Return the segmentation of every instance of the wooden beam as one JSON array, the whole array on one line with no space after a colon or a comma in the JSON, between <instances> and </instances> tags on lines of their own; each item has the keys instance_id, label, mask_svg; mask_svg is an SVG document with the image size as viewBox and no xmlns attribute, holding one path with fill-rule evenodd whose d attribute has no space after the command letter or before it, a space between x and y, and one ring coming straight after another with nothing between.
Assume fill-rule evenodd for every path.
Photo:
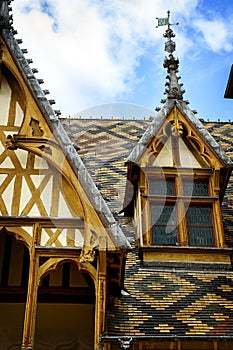
<instances>
[{"instance_id":1,"label":"wooden beam","mask_svg":"<svg viewBox=\"0 0 233 350\"><path fill-rule=\"evenodd\" d=\"M30 253L30 264L29 275L28 288L26 306L25 311L24 326L23 333L22 350L24 350L32 348L34 341L35 325L37 306L37 297L39 282L38 274L39 266L39 257L37 256L35 247L36 247L40 229L39 224L35 224L34 228L33 237L33 242Z\"/></svg>"},{"instance_id":2,"label":"wooden beam","mask_svg":"<svg viewBox=\"0 0 233 350\"><path fill-rule=\"evenodd\" d=\"M58 228L65 227L63 228L74 227L82 228L84 227L84 223L82 218L77 217L73 218L49 217L32 217L12 216L0 216L0 226L14 226L12 227L21 226L30 226L36 224L34 223L38 223L43 227Z\"/></svg>"},{"instance_id":3,"label":"wooden beam","mask_svg":"<svg viewBox=\"0 0 233 350\"><path fill-rule=\"evenodd\" d=\"M98 262L98 277L96 283L96 294L95 317L95 328L94 345L94 349L97 350L102 349L102 345L100 343L100 336L105 330L105 319L106 301L107 287L106 283L107 271L106 250L102 249L99 253Z\"/></svg>"}]
</instances>

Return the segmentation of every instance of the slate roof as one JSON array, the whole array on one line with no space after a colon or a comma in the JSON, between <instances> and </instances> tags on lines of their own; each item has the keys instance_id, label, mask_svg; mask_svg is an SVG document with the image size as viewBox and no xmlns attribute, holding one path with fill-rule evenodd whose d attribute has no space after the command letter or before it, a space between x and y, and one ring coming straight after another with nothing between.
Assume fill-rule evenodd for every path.
<instances>
[{"instance_id":1,"label":"slate roof","mask_svg":"<svg viewBox=\"0 0 233 350\"><path fill-rule=\"evenodd\" d=\"M151 120L125 119L77 119L67 118L60 120L65 130L68 134L73 143L77 144L80 148L78 152L85 165L103 196L106 200L112 212L117 213L123 209L124 198L127 174L127 167L125 163L131 152L137 145L138 141L143 135L151 123ZM202 121L203 125L216 143L218 143L227 155L228 163L233 157L233 123L229 122L208 122ZM231 210L233 206L233 177L231 177L224 200L224 206L225 210L229 209L227 216L232 215Z\"/></svg>"},{"instance_id":2,"label":"slate roof","mask_svg":"<svg viewBox=\"0 0 233 350\"><path fill-rule=\"evenodd\" d=\"M233 272L229 270L221 270L217 267L213 270L206 271L201 267L195 271L191 269L180 269L142 266L137 247L127 254L124 287L126 292L119 297L109 296L109 303L107 319L107 332L103 336L103 340L115 339L123 337L143 338L181 338L194 337L210 339L210 338L233 337ZM72 140L80 146L79 153L104 197L108 200L108 204L115 216L123 209L124 189L126 185L127 169L125 162L131 151L150 124L151 120L139 120L73 119L61 119L64 128ZM224 150L231 160L233 156L233 123L207 122L201 121L203 125ZM233 247L233 177L231 176L222 205L226 239L228 247ZM134 245L134 229L131 219L124 218L120 215L118 219L129 241Z\"/></svg>"}]
</instances>

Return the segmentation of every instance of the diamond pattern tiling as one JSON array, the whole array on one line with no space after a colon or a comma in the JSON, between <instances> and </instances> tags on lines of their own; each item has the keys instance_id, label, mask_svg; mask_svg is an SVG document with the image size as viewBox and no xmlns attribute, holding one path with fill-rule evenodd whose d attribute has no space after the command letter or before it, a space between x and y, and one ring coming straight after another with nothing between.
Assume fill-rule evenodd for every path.
<instances>
[{"instance_id":1,"label":"diamond pattern tiling","mask_svg":"<svg viewBox=\"0 0 233 350\"><path fill-rule=\"evenodd\" d=\"M73 142L80 146L79 154L82 158L87 168L100 191L107 202L109 207L113 213L120 212L123 208L127 169L124 162L137 142L143 134L150 123L150 120L141 120L87 119L72 119L61 119L62 124ZM204 125L219 143L228 155L229 157L233 157L233 123L211 122L203 122ZM226 194L223 204L223 213L227 244L233 247L233 226L232 222L233 198L233 175L226 190Z\"/></svg>"},{"instance_id":2,"label":"diamond pattern tiling","mask_svg":"<svg viewBox=\"0 0 233 350\"><path fill-rule=\"evenodd\" d=\"M109 297L110 305L107 318L108 335L125 336L147 335L160 336L164 335L187 336L204 336L209 337L213 335L233 336L233 275L232 271L224 272L216 272L173 270L166 270L146 268L141 265L138 249L134 248L127 256L124 287L128 294L120 297ZM115 213L121 211L123 204L127 171L124 162L135 145L146 129L150 122L145 120L105 120L67 119L62 121L64 127L74 143L80 146L79 153L111 210ZM233 127L232 123L204 122L204 125L231 158L233 155ZM233 177L231 177L222 206L226 239L227 245L233 247ZM123 230L133 244L134 238L134 229L131 221L126 218L115 216Z\"/></svg>"},{"instance_id":3,"label":"diamond pattern tiling","mask_svg":"<svg viewBox=\"0 0 233 350\"><path fill-rule=\"evenodd\" d=\"M137 335L150 334L157 335L165 333L173 334L177 336L182 336L193 335L193 336L221 334L233 335L233 329L232 325L233 315L233 297L232 293L233 283L233 273L229 272L217 272L212 273L189 271L166 271L144 268L139 264L137 248L130 253L127 262L125 288L129 295L123 295L119 298L113 299L108 315L108 335ZM140 320L140 325L138 322L139 315L143 315Z\"/></svg>"}]
</instances>

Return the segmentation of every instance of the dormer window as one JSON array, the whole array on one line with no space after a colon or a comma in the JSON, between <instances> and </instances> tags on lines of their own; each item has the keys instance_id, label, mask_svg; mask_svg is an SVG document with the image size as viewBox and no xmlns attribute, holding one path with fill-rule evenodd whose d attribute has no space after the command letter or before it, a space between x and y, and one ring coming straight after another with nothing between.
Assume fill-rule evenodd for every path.
<instances>
[{"instance_id":1,"label":"dormer window","mask_svg":"<svg viewBox=\"0 0 233 350\"><path fill-rule=\"evenodd\" d=\"M230 263L230 254L225 247L224 233L221 210L221 202L232 168L232 163L223 152L215 141L195 116L188 109L182 110L183 105L174 104L169 110L165 108L161 110L137 145L132 151L127 161L128 165L128 178L135 186L134 216L137 229L138 244L141 248L143 263L147 265L170 266L182 266L186 263L199 263L210 268L211 264L218 262L221 266L228 267ZM132 206L125 208L130 215ZM173 105L171 100L169 105Z\"/></svg>"},{"instance_id":2,"label":"dormer window","mask_svg":"<svg viewBox=\"0 0 233 350\"><path fill-rule=\"evenodd\" d=\"M148 199L150 215L149 233L149 245L192 246L203 246L210 247L215 246L216 242L213 215L213 205L219 198L214 196L210 184L211 169L203 171L200 169L193 170L185 169L163 169L164 174L162 177L160 168L153 168L153 170L148 168L144 171L148 173L148 195L144 195Z\"/></svg>"}]
</instances>

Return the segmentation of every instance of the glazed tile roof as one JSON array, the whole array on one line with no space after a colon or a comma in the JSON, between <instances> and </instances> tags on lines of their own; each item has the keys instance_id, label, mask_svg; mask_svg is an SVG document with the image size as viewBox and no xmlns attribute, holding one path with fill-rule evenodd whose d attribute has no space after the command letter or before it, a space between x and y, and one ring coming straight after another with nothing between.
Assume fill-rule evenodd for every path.
<instances>
[{"instance_id":1,"label":"glazed tile roof","mask_svg":"<svg viewBox=\"0 0 233 350\"><path fill-rule=\"evenodd\" d=\"M125 190L127 179L127 167L125 163L130 153L144 133L152 121L149 120L99 119L74 119L69 118L65 119L61 119L62 124L69 136L72 142L80 148L78 152L87 169L108 205L111 211L115 214L120 212L123 208L124 202ZM205 127L220 145L229 157L233 160L233 123L213 122L206 122L202 121ZM223 211L226 240L229 246L233 246L233 226L232 222L233 208L233 176L231 176L231 181L229 182L223 204Z\"/></svg>"},{"instance_id":2,"label":"glazed tile roof","mask_svg":"<svg viewBox=\"0 0 233 350\"><path fill-rule=\"evenodd\" d=\"M233 272L224 270L216 271L197 271L176 269L144 267L140 259L138 251L135 247L127 256L124 287L127 292L118 297L110 296L107 320L108 329L105 337L149 337L207 337L233 337ZM107 201L112 212L117 213L123 209L124 193L126 184L127 170L125 162L131 151L145 131L151 121L147 120L65 119L61 121L72 141L80 147L79 153L96 184ZM233 155L233 123L204 122L204 125L231 159ZM223 203L223 211L226 239L228 246L233 246L233 226L232 222L233 206L233 178L231 178ZM119 222L129 241L133 243L133 224L126 218L118 217Z\"/></svg>"},{"instance_id":3,"label":"glazed tile roof","mask_svg":"<svg viewBox=\"0 0 233 350\"><path fill-rule=\"evenodd\" d=\"M62 124L74 144L78 145L80 149L78 152L95 183L106 200L110 208L113 213L120 212L123 208L125 190L127 173L127 168L124 164L130 153L144 133L151 122L150 120L138 120L92 119L61 119ZM210 133L220 145L229 157L233 159L233 123L209 122L202 122ZM233 177L226 191L225 205L226 213L233 205L233 193L232 189L233 183Z\"/></svg>"},{"instance_id":4,"label":"glazed tile roof","mask_svg":"<svg viewBox=\"0 0 233 350\"><path fill-rule=\"evenodd\" d=\"M63 126L73 142L80 147L79 154L88 170L111 210L114 213L121 211L123 207L127 174L127 168L124 164L131 150L138 141L141 136L150 122L145 120L132 120L80 119L63 119L62 122Z\"/></svg>"},{"instance_id":5,"label":"glazed tile roof","mask_svg":"<svg viewBox=\"0 0 233 350\"><path fill-rule=\"evenodd\" d=\"M108 313L108 334L112 336L151 336L155 337L170 336L182 337L191 336L206 336L210 338L216 336L233 336L233 273L181 270L167 270L148 268L142 267L141 263L138 257L137 249L134 249L128 256L126 273L125 278L125 289L128 294L117 298L112 298L110 307Z\"/></svg>"}]
</instances>

